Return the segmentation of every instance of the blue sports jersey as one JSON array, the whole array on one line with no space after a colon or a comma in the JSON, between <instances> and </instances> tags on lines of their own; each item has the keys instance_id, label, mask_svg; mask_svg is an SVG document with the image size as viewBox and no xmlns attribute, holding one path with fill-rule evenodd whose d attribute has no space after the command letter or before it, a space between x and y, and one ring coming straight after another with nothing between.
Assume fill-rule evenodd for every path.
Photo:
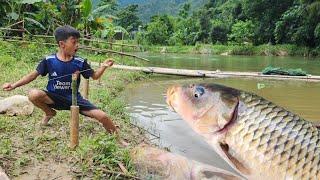
<instances>
[{"instance_id":1,"label":"blue sports jersey","mask_svg":"<svg viewBox=\"0 0 320 180\"><path fill-rule=\"evenodd\" d=\"M76 56L70 61L66 62L59 60L55 53L48 56L41 61L38 65L36 71L42 76L46 76L48 73L48 77L47 92L55 93L68 98L71 98L72 94L71 84L72 82L72 74L76 72L76 71L80 71L82 76L87 79L91 77L93 73L93 71L87 61L82 58ZM78 96L80 96L79 90L80 78L78 78L77 84L77 88Z\"/></svg>"}]
</instances>

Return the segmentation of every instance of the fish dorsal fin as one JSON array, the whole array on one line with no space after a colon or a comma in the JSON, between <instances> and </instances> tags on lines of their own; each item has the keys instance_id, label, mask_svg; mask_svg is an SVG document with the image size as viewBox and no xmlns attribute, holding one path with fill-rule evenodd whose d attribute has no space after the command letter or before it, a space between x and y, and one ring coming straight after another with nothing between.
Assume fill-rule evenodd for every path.
<instances>
[{"instance_id":1,"label":"fish dorsal fin","mask_svg":"<svg viewBox=\"0 0 320 180\"><path fill-rule=\"evenodd\" d=\"M229 148L228 144L220 143L220 146L223 151L227 157L236 168L236 169L242 173L242 174L247 175L251 174L250 170L242 163L239 160L229 153Z\"/></svg>"}]
</instances>

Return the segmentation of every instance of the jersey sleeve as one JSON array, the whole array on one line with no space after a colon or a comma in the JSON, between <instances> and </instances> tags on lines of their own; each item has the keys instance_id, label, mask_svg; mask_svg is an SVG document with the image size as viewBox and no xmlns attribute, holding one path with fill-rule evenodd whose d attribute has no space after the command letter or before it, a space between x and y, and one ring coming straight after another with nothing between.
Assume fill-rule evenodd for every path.
<instances>
[{"instance_id":1,"label":"jersey sleeve","mask_svg":"<svg viewBox=\"0 0 320 180\"><path fill-rule=\"evenodd\" d=\"M42 59L38 65L36 69L37 72L42 76L46 76L48 74L48 70L47 61L46 59Z\"/></svg>"},{"instance_id":2,"label":"jersey sleeve","mask_svg":"<svg viewBox=\"0 0 320 180\"><path fill-rule=\"evenodd\" d=\"M81 73L84 78L89 79L91 76L92 78L92 76L94 72L90 65L88 63L86 59L83 64L83 67L81 71L82 71Z\"/></svg>"}]
</instances>

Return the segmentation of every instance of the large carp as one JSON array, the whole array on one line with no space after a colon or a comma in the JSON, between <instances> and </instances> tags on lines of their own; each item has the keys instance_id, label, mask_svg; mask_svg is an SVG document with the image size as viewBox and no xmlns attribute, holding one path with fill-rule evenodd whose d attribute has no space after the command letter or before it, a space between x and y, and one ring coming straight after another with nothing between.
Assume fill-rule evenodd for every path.
<instances>
[{"instance_id":1,"label":"large carp","mask_svg":"<svg viewBox=\"0 0 320 180\"><path fill-rule=\"evenodd\" d=\"M198 134L202 135L221 157L226 161L243 176L249 179L310 179L320 179L320 134L318 128L314 125L295 114L257 95L239 90L215 84L200 84L196 85L171 86L167 91L167 102Z\"/></svg>"},{"instance_id":2,"label":"large carp","mask_svg":"<svg viewBox=\"0 0 320 180\"><path fill-rule=\"evenodd\" d=\"M244 179L237 175L227 171L207 165L201 163L196 161L190 160L182 156L175 154L156 148L149 146L140 146L133 149L131 153L131 157L136 168L142 179L156 179L177 180L184 179L201 180L205 179L228 180L240 180Z\"/></svg>"},{"instance_id":3,"label":"large carp","mask_svg":"<svg viewBox=\"0 0 320 180\"><path fill-rule=\"evenodd\" d=\"M2 169L0 166L0 180L9 180L9 178L8 177Z\"/></svg>"}]
</instances>

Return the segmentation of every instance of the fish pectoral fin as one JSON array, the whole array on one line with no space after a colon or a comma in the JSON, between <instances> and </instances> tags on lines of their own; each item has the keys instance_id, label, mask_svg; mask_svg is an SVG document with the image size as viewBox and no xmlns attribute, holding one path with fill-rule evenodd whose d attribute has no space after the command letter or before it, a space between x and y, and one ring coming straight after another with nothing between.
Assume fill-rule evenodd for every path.
<instances>
[{"instance_id":1,"label":"fish pectoral fin","mask_svg":"<svg viewBox=\"0 0 320 180\"><path fill-rule=\"evenodd\" d=\"M229 148L228 144L226 144L220 143L220 146L223 151L227 157L231 162L237 169L238 170L245 175L247 175L251 174L250 170L242 163L239 160L229 153Z\"/></svg>"},{"instance_id":2,"label":"fish pectoral fin","mask_svg":"<svg viewBox=\"0 0 320 180\"><path fill-rule=\"evenodd\" d=\"M226 173L223 171L220 172L208 170L204 170L200 173L203 175L201 179L221 179L219 178L226 180L240 180L242 179L238 176L227 173Z\"/></svg>"}]
</instances>

